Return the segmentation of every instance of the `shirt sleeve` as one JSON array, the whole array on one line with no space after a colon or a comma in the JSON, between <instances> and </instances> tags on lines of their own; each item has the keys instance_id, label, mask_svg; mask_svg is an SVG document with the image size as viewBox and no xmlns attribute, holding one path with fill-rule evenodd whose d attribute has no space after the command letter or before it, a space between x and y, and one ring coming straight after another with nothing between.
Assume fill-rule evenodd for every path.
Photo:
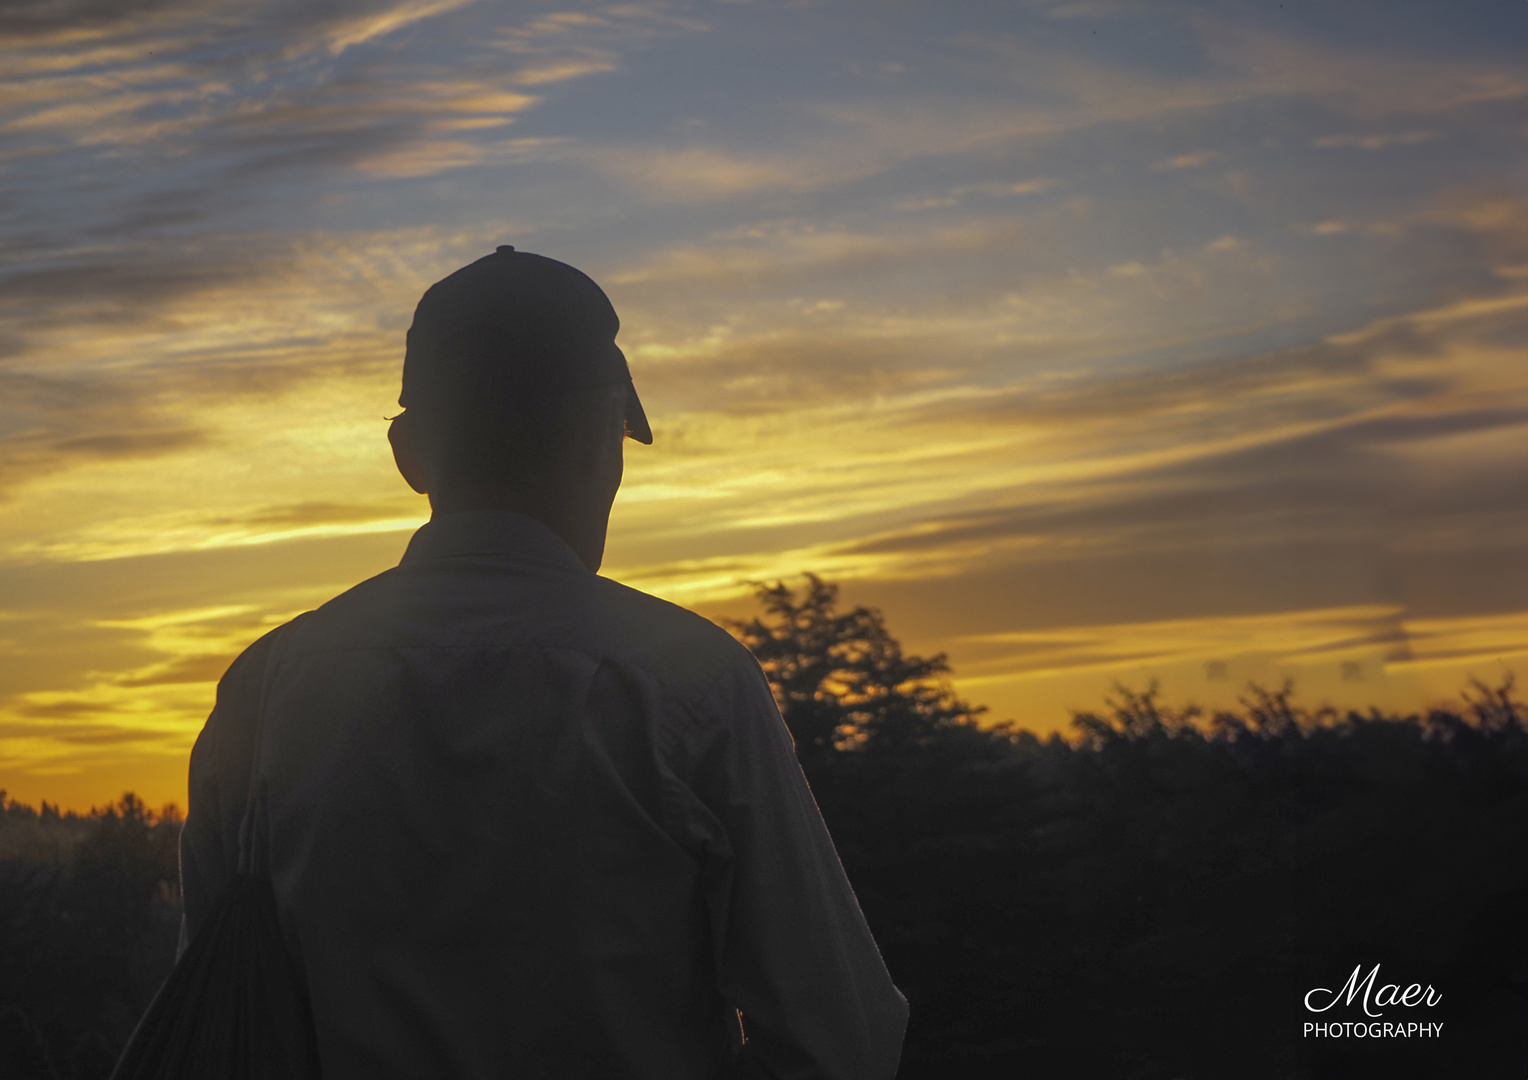
<instances>
[{"instance_id":1,"label":"shirt sleeve","mask_svg":"<svg viewBox=\"0 0 1528 1080\"><path fill-rule=\"evenodd\" d=\"M896 1073L908 1016L907 1003L890 978L794 753L793 745L761 670L749 656L711 689L680 737L677 758L682 781L698 803L687 828L702 853L702 877L720 993L743 1016L745 1071L791 1080L888 1080Z\"/></svg>"},{"instance_id":2,"label":"shirt sleeve","mask_svg":"<svg viewBox=\"0 0 1528 1080\"><path fill-rule=\"evenodd\" d=\"M189 765L187 814L178 844L183 912L177 955L183 953L224 891L237 867L239 835L253 757L255 733L267 660L275 639L274 632L259 639L235 660L218 684L215 705L193 747Z\"/></svg>"}]
</instances>

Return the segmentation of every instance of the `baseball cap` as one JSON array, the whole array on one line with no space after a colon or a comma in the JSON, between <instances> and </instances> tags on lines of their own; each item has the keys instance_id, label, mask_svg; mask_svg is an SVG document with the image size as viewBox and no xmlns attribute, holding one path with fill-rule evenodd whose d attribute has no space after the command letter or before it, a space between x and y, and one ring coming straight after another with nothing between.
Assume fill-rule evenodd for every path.
<instances>
[{"instance_id":1,"label":"baseball cap","mask_svg":"<svg viewBox=\"0 0 1528 1080\"><path fill-rule=\"evenodd\" d=\"M591 278L565 263L501 244L495 252L460 269L430 287L419 302L408 334L399 402L404 408L437 406L483 409L507 402L531 403L560 391L625 383L627 435L647 445L653 442L651 429L632 382L625 356L614 342L620 321L607 296Z\"/></svg>"}]
</instances>

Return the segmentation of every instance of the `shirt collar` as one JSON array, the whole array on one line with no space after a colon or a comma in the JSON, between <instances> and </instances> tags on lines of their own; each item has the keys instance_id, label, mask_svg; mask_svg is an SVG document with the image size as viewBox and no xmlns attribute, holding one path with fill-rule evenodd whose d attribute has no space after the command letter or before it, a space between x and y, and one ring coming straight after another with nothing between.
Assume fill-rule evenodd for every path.
<instances>
[{"instance_id":1,"label":"shirt collar","mask_svg":"<svg viewBox=\"0 0 1528 1080\"><path fill-rule=\"evenodd\" d=\"M469 555L499 555L582 573L589 572L577 554L552 530L536 518L514 511L474 510L454 512L434 517L414 533L400 562L401 566L425 559Z\"/></svg>"}]
</instances>

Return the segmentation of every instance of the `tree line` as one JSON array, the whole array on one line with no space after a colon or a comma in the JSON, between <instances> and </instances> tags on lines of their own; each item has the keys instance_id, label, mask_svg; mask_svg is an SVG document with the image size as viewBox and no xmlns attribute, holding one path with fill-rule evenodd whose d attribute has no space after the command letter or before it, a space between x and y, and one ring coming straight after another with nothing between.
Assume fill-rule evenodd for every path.
<instances>
[{"instance_id":1,"label":"tree line","mask_svg":"<svg viewBox=\"0 0 1528 1080\"><path fill-rule=\"evenodd\" d=\"M174 805L155 813L131 792L114 804L83 815L63 813L45 803L37 810L9 799L0 790L0 1078L7 1080L92 1080L106 1077L133 1027L173 965L180 920L178 849L181 815Z\"/></svg>"},{"instance_id":2,"label":"tree line","mask_svg":"<svg viewBox=\"0 0 1528 1080\"><path fill-rule=\"evenodd\" d=\"M907 657L873 609L839 610L835 587L809 575L803 588L759 585L763 614L735 627L768 672L806 773L891 971L913 1008L901 1077L1101 1076L1147 1080L1202 1077L1519 1076L1528 1069L1528 722L1509 677L1496 688L1473 682L1455 707L1407 716L1303 708L1288 683L1273 689L1249 685L1239 708L1206 715L1195 706L1167 707L1155 688L1117 687L1103 709L1073 715L1073 738L1040 738L1007 725L977 726L978 711L949 692L945 658ZM1432 1042L1314 1041L1301 1033L1313 1016L1301 1004L1307 989L1338 986L1359 963L1380 964L1386 978L1447 988L1439 1008L1398 1019L1443 1021L1449 1037Z\"/></svg>"},{"instance_id":3,"label":"tree line","mask_svg":"<svg viewBox=\"0 0 1528 1080\"><path fill-rule=\"evenodd\" d=\"M1212 713L1163 703L1155 687L1117 687L1102 709L1074 715L1072 737L1040 739L1009 724L989 725L949 688L947 659L906 655L876 610L840 607L836 587L810 575L802 586L758 585L759 615L731 626L765 668L807 776L891 972L912 1006L901 1077L1097 1076L1157 1080L1179 1077L1523 1076L1528 1056L1528 720L1511 683L1469 686L1458 706L1407 716L1303 708L1290 687L1249 687L1238 709ZM173 959L179 912L175 848L181 819L173 806L155 814L132 796L83 816L0 802L0 1077L100 1078ZM1379 963L1383 980L1431 984L1443 997L1422 1019L1446 1025L1436 1041L1312 1039L1302 1034L1307 989L1339 986L1355 966Z\"/></svg>"}]
</instances>

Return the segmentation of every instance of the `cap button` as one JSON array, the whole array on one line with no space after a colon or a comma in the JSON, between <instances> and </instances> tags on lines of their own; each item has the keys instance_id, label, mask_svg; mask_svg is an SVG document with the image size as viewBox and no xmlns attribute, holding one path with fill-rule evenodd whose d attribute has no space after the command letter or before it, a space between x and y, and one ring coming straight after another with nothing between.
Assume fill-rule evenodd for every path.
<instances>
[{"instance_id":1,"label":"cap button","mask_svg":"<svg viewBox=\"0 0 1528 1080\"><path fill-rule=\"evenodd\" d=\"M496 253L513 253L515 250L512 245L499 245L496 249Z\"/></svg>"}]
</instances>

